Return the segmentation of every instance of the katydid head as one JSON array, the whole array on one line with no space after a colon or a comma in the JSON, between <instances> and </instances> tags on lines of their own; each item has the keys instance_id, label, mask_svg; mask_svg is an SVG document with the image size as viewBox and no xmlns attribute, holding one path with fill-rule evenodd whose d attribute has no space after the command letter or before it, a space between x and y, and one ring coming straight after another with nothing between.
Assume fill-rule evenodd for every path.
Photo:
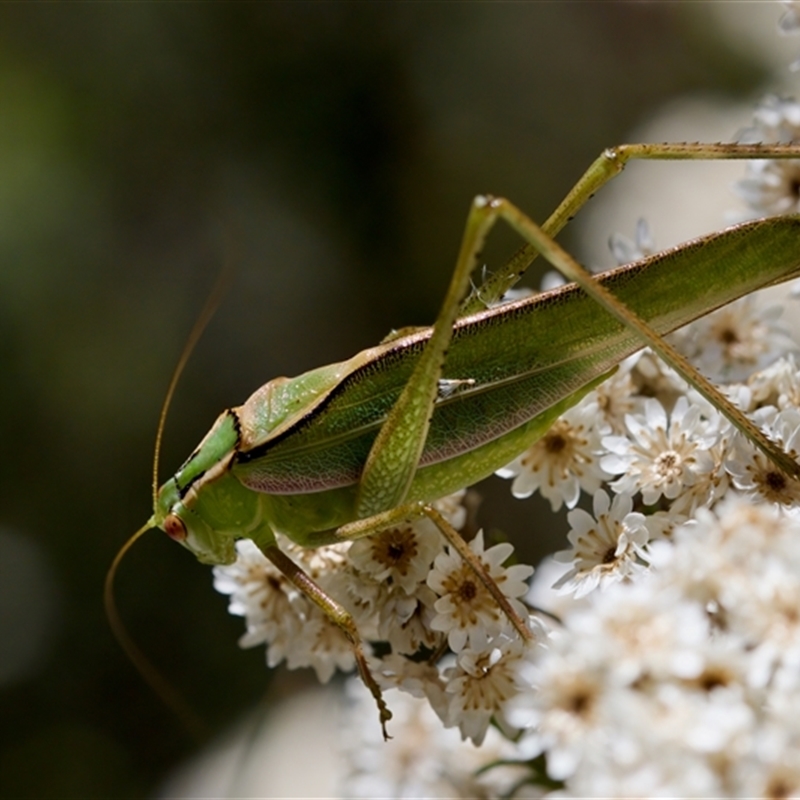
<instances>
[{"instance_id":1,"label":"katydid head","mask_svg":"<svg viewBox=\"0 0 800 800\"><path fill-rule=\"evenodd\" d=\"M188 507L180 495L177 477L173 477L159 489L154 518L155 526L164 531L169 537L189 550L202 564L231 564L235 559L234 537L222 535L216 531L202 513Z\"/></svg>"},{"instance_id":2,"label":"katydid head","mask_svg":"<svg viewBox=\"0 0 800 800\"><path fill-rule=\"evenodd\" d=\"M234 454L239 437L238 420L235 411L229 410L222 413L201 443L173 477L161 486L154 501L154 521L156 526L195 555L198 560L207 564L229 564L235 560L234 540L251 526L258 513L252 494L230 477L227 467Z\"/></svg>"}]
</instances>

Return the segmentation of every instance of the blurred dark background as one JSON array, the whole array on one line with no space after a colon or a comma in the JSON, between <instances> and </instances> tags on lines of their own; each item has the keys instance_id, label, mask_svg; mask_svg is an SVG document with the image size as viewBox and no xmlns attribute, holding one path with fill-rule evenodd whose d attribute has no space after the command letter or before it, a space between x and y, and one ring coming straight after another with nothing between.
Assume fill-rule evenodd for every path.
<instances>
[{"instance_id":1,"label":"blurred dark background","mask_svg":"<svg viewBox=\"0 0 800 800\"><path fill-rule=\"evenodd\" d=\"M150 515L150 469L158 410L181 345L224 262L235 265L235 279L180 385L165 432L162 479L184 459L223 408L237 404L272 376L296 374L375 343L391 328L433 320L454 261L469 201L478 191L507 195L537 219L543 219L602 148L622 140L632 125L671 97L695 90L750 98L764 78L760 67L728 49L698 3L272 3L9 4L0 6L0 623L0 792L3 797L140 797L154 792L168 770L192 753L197 745L143 683L112 638L102 607L103 576L119 545ZM243 628L212 588L210 571L155 531L134 548L120 570L117 601L134 637L217 733L258 701L270 680L262 649L241 652L235 644ZM563 530L544 504L510 502L507 484L495 480L480 511L482 524L508 533L532 561L563 545ZM498 234L486 256L495 264L515 248L513 237Z\"/></svg>"}]
</instances>

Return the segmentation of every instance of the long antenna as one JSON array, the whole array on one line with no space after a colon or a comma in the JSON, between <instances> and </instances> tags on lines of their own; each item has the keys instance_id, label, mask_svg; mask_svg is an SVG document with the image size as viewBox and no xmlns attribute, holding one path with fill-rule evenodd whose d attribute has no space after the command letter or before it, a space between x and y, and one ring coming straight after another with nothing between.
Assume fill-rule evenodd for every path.
<instances>
[{"instance_id":1,"label":"long antenna","mask_svg":"<svg viewBox=\"0 0 800 800\"><path fill-rule=\"evenodd\" d=\"M221 271L185 343L171 378L160 413L154 450L152 484L153 509L156 509L158 494L158 471L162 439L168 412L178 383L186 365L196 345L217 309L222 298L227 290L232 274L232 267L228 264Z\"/></svg>"},{"instance_id":2,"label":"long antenna","mask_svg":"<svg viewBox=\"0 0 800 800\"><path fill-rule=\"evenodd\" d=\"M175 688L148 659L132 639L120 617L114 595L114 581L117 569L123 557L137 540L146 532L154 527L152 518L129 538L118 551L106 575L104 587L104 601L107 618L112 631L116 639L145 682L176 716L194 739L199 742L206 740L209 734L208 726L194 711Z\"/></svg>"},{"instance_id":3,"label":"long antenna","mask_svg":"<svg viewBox=\"0 0 800 800\"><path fill-rule=\"evenodd\" d=\"M175 688L148 659L132 639L120 617L114 594L114 582L119 565L134 543L145 533L156 526L155 516L151 518L124 543L115 556L106 574L104 586L104 604L110 627L116 639L143 679L165 704L181 721L184 726L197 741L208 739L209 729ZM232 273L231 266L225 266L221 271L210 294L187 339L172 375L160 412L154 450L152 484L153 508L157 507L158 491L158 471L162 440L167 416L179 380L196 345L216 310L228 286Z\"/></svg>"}]
</instances>

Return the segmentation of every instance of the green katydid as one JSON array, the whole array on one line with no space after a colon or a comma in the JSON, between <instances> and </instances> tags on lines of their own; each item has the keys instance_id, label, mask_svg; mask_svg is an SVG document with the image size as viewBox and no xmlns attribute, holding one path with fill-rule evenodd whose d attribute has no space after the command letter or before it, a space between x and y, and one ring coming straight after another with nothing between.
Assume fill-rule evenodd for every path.
<instances>
[{"instance_id":1,"label":"green katydid","mask_svg":"<svg viewBox=\"0 0 800 800\"><path fill-rule=\"evenodd\" d=\"M664 144L628 145L603 152L541 228L505 199L479 197L473 202L450 287L434 326L392 337L346 361L313 370L293 379L280 378L263 385L241 406L223 412L205 438L171 479L158 489L154 478L154 514L132 540L158 526L206 564L229 564L235 559L234 540L251 538L269 560L343 631L352 644L362 677L376 699L383 725L391 716L368 669L352 617L278 549L276 531L306 548L367 536L403 518L424 515L432 519L455 549L463 555L523 638L531 634L455 530L428 504L497 471L544 434L553 421L607 375L621 359L647 344L713 403L790 478L800 477L800 468L662 339L663 335L751 291L800 276L800 216L786 216L744 224L593 277L552 239L596 189L620 172L628 158L677 159L799 157L793 146ZM497 219L503 219L528 242L505 267L464 300L484 240ZM576 284L514 302L495 304L539 253ZM120 628L110 592L113 574L126 545L109 572L106 596L115 630ZM123 646L141 663L142 658L122 631ZM168 399L158 427L160 440Z\"/></svg>"}]
</instances>

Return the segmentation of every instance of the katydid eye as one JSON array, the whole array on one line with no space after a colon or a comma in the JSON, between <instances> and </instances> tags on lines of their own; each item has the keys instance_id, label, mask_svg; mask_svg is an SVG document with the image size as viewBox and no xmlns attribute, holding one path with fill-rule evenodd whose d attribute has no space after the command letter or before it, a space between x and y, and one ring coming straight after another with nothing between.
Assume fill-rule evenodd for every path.
<instances>
[{"instance_id":1,"label":"katydid eye","mask_svg":"<svg viewBox=\"0 0 800 800\"><path fill-rule=\"evenodd\" d=\"M175 541L180 542L184 541L187 536L187 530L182 520L176 514L169 514L164 521L164 529L168 536Z\"/></svg>"}]
</instances>

